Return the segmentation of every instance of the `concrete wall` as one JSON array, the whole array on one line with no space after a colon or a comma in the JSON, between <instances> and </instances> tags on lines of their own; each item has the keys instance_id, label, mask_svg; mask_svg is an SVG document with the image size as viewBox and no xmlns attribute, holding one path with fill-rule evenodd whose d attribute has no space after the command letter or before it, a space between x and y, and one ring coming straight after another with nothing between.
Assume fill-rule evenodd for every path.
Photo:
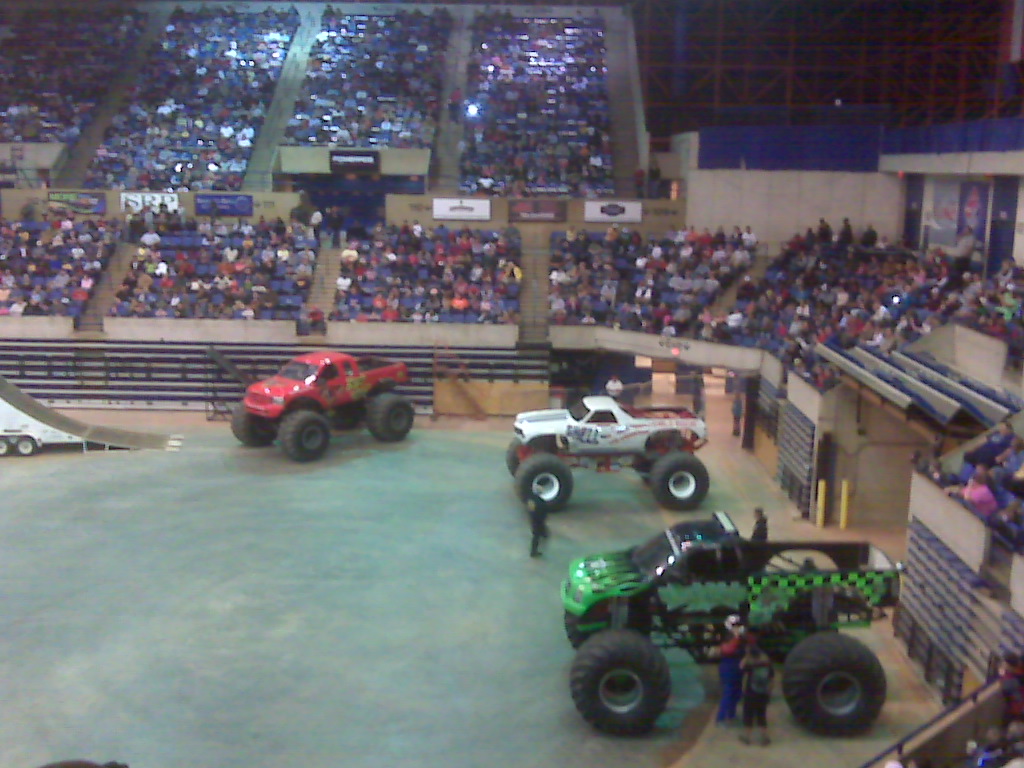
<instances>
[{"instance_id":1,"label":"concrete wall","mask_svg":"<svg viewBox=\"0 0 1024 768\"><path fill-rule=\"evenodd\" d=\"M283 173L292 174L330 174L330 151L335 150L342 150L346 147L330 147L322 146L279 146L278 151L279 170ZM378 149L380 156L380 174L385 175L426 175L429 171L431 153L429 149L407 149Z\"/></svg>"},{"instance_id":2,"label":"concrete wall","mask_svg":"<svg viewBox=\"0 0 1024 768\"><path fill-rule=\"evenodd\" d=\"M15 158L14 163L17 169L27 169L48 170L54 167L62 157L66 149L66 145L62 143L0 143L0 157L5 159L12 158L12 148L15 153L21 153L20 159Z\"/></svg>"},{"instance_id":3,"label":"concrete wall","mask_svg":"<svg viewBox=\"0 0 1024 768\"><path fill-rule=\"evenodd\" d=\"M55 339L68 338L72 335L74 328L72 319L65 317L22 317L0 316L0 338L13 339Z\"/></svg>"},{"instance_id":4,"label":"concrete wall","mask_svg":"<svg viewBox=\"0 0 1024 768\"><path fill-rule=\"evenodd\" d=\"M917 518L942 540L951 550L975 572L979 572L986 559L990 544L990 532L978 517L947 496L945 492L925 476L915 472L912 479L909 512L911 518Z\"/></svg>"},{"instance_id":5,"label":"concrete wall","mask_svg":"<svg viewBox=\"0 0 1024 768\"><path fill-rule=\"evenodd\" d=\"M780 360L772 355L766 354L762 356L760 370L760 375L777 389L781 384L783 379L784 369Z\"/></svg>"},{"instance_id":6,"label":"concrete wall","mask_svg":"<svg viewBox=\"0 0 1024 768\"><path fill-rule=\"evenodd\" d=\"M0 209L7 218L17 218L26 204L34 204L40 217L46 209L48 189L5 189L0 191ZM262 217L269 219L280 217L287 220L290 212L298 203L299 199L298 193L284 192L257 193L251 193L254 199L254 209L253 220ZM120 218L123 214L121 204L120 191L85 190L90 194L106 194L107 213L103 216L110 218ZM179 193L179 204L190 215L194 215L194 192ZM74 190L52 190L56 191L76 191Z\"/></svg>"},{"instance_id":7,"label":"concrete wall","mask_svg":"<svg viewBox=\"0 0 1024 768\"><path fill-rule=\"evenodd\" d=\"M434 197L450 198L454 195L393 195L387 195L386 214L388 223L397 223L417 221L425 225L436 226L442 223L449 227L462 225L458 222L436 220L432 218ZM682 200L658 200L644 200L643 222L636 224L622 224L624 228L656 235L661 235L682 225L686 217L686 202ZM602 231L609 225L601 223L588 223L584 221L584 199L567 200L567 221L559 223L519 223L515 225L526 237L529 232L534 242L545 247L551 232L564 231L570 226L591 231ZM496 197L491 199L491 220L487 222L469 222L468 226L475 228L505 228L508 224L508 199Z\"/></svg>"},{"instance_id":8,"label":"concrete wall","mask_svg":"<svg viewBox=\"0 0 1024 768\"><path fill-rule=\"evenodd\" d=\"M880 405L876 397L863 395L848 387L836 387L822 401L818 426L819 433L832 432L835 448L835 485L832 498L837 501L839 485L844 479L850 483L850 522L854 525L877 525L892 526L905 524L910 496L912 468L910 458L914 450L924 450L929 444L927 438L910 427L896 410Z\"/></svg>"},{"instance_id":9,"label":"concrete wall","mask_svg":"<svg viewBox=\"0 0 1024 768\"><path fill-rule=\"evenodd\" d=\"M1008 152L986 152L923 154L881 155L879 167L881 171L944 175L1024 175L1024 150Z\"/></svg>"},{"instance_id":10,"label":"concrete wall","mask_svg":"<svg viewBox=\"0 0 1024 768\"><path fill-rule=\"evenodd\" d=\"M836 229L844 217L849 217L856 230L872 223L880 234L897 240L903 229L903 183L895 174L863 173L718 170L692 170L687 183L688 217L690 223L700 228L752 226L762 242L774 248L781 242L817 223L820 217L826 218Z\"/></svg>"},{"instance_id":11,"label":"concrete wall","mask_svg":"<svg viewBox=\"0 0 1024 768\"><path fill-rule=\"evenodd\" d=\"M669 359L693 365L722 367L738 371L759 371L764 354L761 350L690 340L679 340L648 334L582 326L555 327L550 328L552 345L556 349L600 350L645 356L655 359Z\"/></svg>"},{"instance_id":12,"label":"concrete wall","mask_svg":"<svg viewBox=\"0 0 1024 768\"><path fill-rule=\"evenodd\" d=\"M458 348L476 347L509 349L514 347L518 336L518 327L508 325L473 325L386 323L332 323L328 325L327 345L343 347L349 345L412 346L448 346ZM105 329L108 339L128 341L183 341L273 343L302 343L306 337L296 337L294 321L265 321L105 318ZM0 333L5 327L0 323ZM2 333L9 338L13 334Z\"/></svg>"},{"instance_id":13,"label":"concrete wall","mask_svg":"<svg viewBox=\"0 0 1024 768\"><path fill-rule=\"evenodd\" d=\"M991 386L1002 386L1007 362L1008 349L1005 342L966 327L954 326L955 368Z\"/></svg>"}]
</instances>

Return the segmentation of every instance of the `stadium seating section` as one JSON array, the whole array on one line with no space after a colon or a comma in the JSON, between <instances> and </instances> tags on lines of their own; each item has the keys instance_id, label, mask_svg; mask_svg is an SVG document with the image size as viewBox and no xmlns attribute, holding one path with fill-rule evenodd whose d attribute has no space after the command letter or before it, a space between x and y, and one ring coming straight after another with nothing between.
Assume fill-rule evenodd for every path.
<instances>
[{"instance_id":1,"label":"stadium seating section","mask_svg":"<svg viewBox=\"0 0 1024 768\"><path fill-rule=\"evenodd\" d=\"M489 13L476 16L465 108L465 149L461 161L461 188L467 192L497 192L514 195L543 194L603 195L613 192L609 100L607 83L603 21L595 19L516 18L509 14Z\"/></svg>"},{"instance_id":2,"label":"stadium seating section","mask_svg":"<svg viewBox=\"0 0 1024 768\"><path fill-rule=\"evenodd\" d=\"M267 10L257 13L203 7L196 10L174 10L164 36L156 45L134 87L125 109L114 119L89 168L85 186L92 188L120 188L150 190L234 190L239 188L299 20L297 12Z\"/></svg>"},{"instance_id":3,"label":"stadium seating section","mask_svg":"<svg viewBox=\"0 0 1024 768\"><path fill-rule=\"evenodd\" d=\"M120 233L120 225L115 222L92 222L76 223L68 220L54 225L36 222L9 223L0 220L0 315L17 316L66 316L76 318L81 315L116 246Z\"/></svg>"},{"instance_id":4,"label":"stadium seating section","mask_svg":"<svg viewBox=\"0 0 1024 768\"><path fill-rule=\"evenodd\" d=\"M106 93L111 80L141 34L145 16L135 12L123 11L107 16L89 10L40 9L24 14L0 36L0 142L74 142L88 123L96 106Z\"/></svg>"},{"instance_id":5,"label":"stadium seating section","mask_svg":"<svg viewBox=\"0 0 1024 768\"><path fill-rule=\"evenodd\" d=\"M638 232L629 232L612 225L606 232L584 231L556 232L552 237L552 270L550 274L550 298L551 321L556 324L599 325L673 336L694 335L707 320L707 309L730 284L749 267L752 257L738 237L683 231L670 237L644 240Z\"/></svg>"},{"instance_id":6,"label":"stadium seating section","mask_svg":"<svg viewBox=\"0 0 1024 768\"><path fill-rule=\"evenodd\" d=\"M367 242L354 244L342 254L342 266L330 319L338 321L394 321L479 323L516 322L519 309L519 286L522 275L519 265L521 250L517 239L492 231L438 229L431 231L406 225L379 229Z\"/></svg>"},{"instance_id":7,"label":"stadium seating section","mask_svg":"<svg viewBox=\"0 0 1024 768\"><path fill-rule=\"evenodd\" d=\"M258 227L202 224L198 229L166 231L155 239L152 230L143 235L135 259L116 292L116 302L109 311L110 316L132 317L223 319L298 320L310 290L318 253L317 245L302 232L295 234L280 220L275 225L263 224Z\"/></svg>"},{"instance_id":8,"label":"stadium seating section","mask_svg":"<svg viewBox=\"0 0 1024 768\"><path fill-rule=\"evenodd\" d=\"M391 16L341 15L328 10L324 16L322 29L311 52L306 77L292 117L285 131L285 142L299 144L332 144L362 147L429 148L435 140L446 48L453 24L449 12L441 10L430 13L400 11Z\"/></svg>"}]
</instances>

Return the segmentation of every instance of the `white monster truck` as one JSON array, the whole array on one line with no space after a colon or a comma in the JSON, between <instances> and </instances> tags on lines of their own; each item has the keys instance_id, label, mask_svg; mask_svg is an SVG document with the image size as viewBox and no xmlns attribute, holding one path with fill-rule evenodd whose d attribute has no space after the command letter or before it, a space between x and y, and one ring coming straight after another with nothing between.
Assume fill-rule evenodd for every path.
<instances>
[{"instance_id":1,"label":"white monster truck","mask_svg":"<svg viewBox=\"0 0 1024 768\"><path fill-rule=\"evenodd\" d=\"M707 428L705 422L687 409L646 409L626 408L610 396L587 396L570 408L524 412L517 415L514 422L515 438L507 449L506 464L515 481L517 492L524 501L531 498L544 503L550 511L561 510L569 502L573 488L572 467L594 468L600 471L616 471L628 466L634 468L651 487L658 502L667 508L689 510L699 505L709 490L709 476L703 464L693 453L707 442Z\"/></svg>"}]
</instances>

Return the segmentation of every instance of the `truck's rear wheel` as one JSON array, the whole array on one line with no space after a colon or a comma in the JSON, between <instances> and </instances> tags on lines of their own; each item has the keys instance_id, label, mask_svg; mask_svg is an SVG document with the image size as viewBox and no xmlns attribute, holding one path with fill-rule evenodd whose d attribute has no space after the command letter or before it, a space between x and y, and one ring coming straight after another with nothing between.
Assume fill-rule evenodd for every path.
<instances>
[{"instance_id":1,"label":"truck's rear wheel","mask_svg":"<svg viewBox=\"0 0 1024 768\"><path fill-rule=\"evenodd\" d=\"M672 452L661 457L654 463L650 473L650 486L655 497L662 506L677 510L690 510L696 508L707 495L710 485L709 475L703 463L693 454L682 452Z\"/></svg>"},{"instance_id":2,"label":"truck's rear wheel","mask_svg":"<svg viewBox=\"0 0 1024 768\"><path fill-rule=\"evenodd\" d=\"M0 456L4 456L8 455L11 451L11 445L7 438L3 437L0 437Z\"/></svg>"},{"instance_id":3,"label":"truck's rear wheel","mask_svg":"<svg viewBox=\"0 0 1024 768\"><path fill-rule=\"evenodd\" d=\"M801 726L819 735L844 737L863 733L874 723L886 699L887 685L884 669L872 651L856 639L836 632L821 632L803 639L787 656L783 670L783 694L794 717Z\"/></svg>"},{"instance_id":4,"label":"truck's rear wheel","mask_svg":"<svg viewBox=\"0 0 1024 768\"><path fill-rule=\"evenodd\" d=\"M238 441L247 447L264 447L271 444L277 435L273 424L262 418L247 412L244 403L237 403L233 410L231 421L232 432Z\"/></svg>"},{"instance_id":5,"label":"truck's rear wheel","mask_svg":"<svg viewBox=\"0 0 1024 768\"><path fill-rule=\"evenodd\" d=\"M314 411L301 410L293 412L285 416L281 423L278 436L282 450L291 459L298 462L307 462L316 460L322 457L329 446L331 433L330 425L326 417Z\"/></svg>"},{"instance_id":6,"label":"truck's rear wheel","mask_svg":"<svg viewBox=\"0 0 1024 768\"><path fill-rule=\"evenodd\" d=\"M38 449L38 444L32 436L23 435L15 438L14 447L16 453L20 456L32 456Z\"/></svg>"},{"instance_id":7,"label":"truck's rear wheel","mask_svg":"<svg viewBox=\"0 0 1024 768\"><path fill-rule=\"evenodd\" d=\"M519 465L515 475L515 482L517 494L524 503L532 499L542 503L548 512L556 512L561 510L567 505L573 490L573 476L570 468L561 459L551 454L541 453L530 456Z\"/></svg>"},{"instance_id":8,"label":"truck's rear wheel","mask_svg":"<svg viewBox=\"0 0 1024 768\"><path fill-rule=\"evenodd\" d=\"M671 691L671 681L668 663L661 651L647 638L634 630L603 630L584 642L577 653L570 672L570 689L575 704L582 717L598 730L617 735L641 735L650 731L666 707Z\"/></svg>"},{"instance_id":9,"label":"truck's rear wheel","mask_svg":"<svg viewBox=\"0 0 1024 768\"><path fill-rule=\"evenodd\" d=\"M368 428L373 437L382 442L397 442L403 440L412 428L414 420L414 410L412 404L402 396L390 392L386 392L373 397L368 401L366 419Z\"/></svg>"}]
</instances>

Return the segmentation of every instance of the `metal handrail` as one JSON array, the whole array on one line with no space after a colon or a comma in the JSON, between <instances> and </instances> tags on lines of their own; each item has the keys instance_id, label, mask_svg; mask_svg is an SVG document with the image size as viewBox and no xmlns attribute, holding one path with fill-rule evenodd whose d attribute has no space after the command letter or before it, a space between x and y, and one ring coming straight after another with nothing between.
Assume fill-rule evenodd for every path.
<instances>
[{"instance_id":1,"label":"metal handrail","mask_svg":"<svg viewBox=\"0 0 1024 768\"><path fill-rule=\"evenodd\" d=\"M871 768L886 758L893 757L897 759L902 758L907 743L926 731L945 718L949 717L962 707L977 704L980 697L1000 685L1000 679L993 679L974 691L969 696L952 704L879 753L862 764L859 768Z\"/></svg>"}]
</instances>

